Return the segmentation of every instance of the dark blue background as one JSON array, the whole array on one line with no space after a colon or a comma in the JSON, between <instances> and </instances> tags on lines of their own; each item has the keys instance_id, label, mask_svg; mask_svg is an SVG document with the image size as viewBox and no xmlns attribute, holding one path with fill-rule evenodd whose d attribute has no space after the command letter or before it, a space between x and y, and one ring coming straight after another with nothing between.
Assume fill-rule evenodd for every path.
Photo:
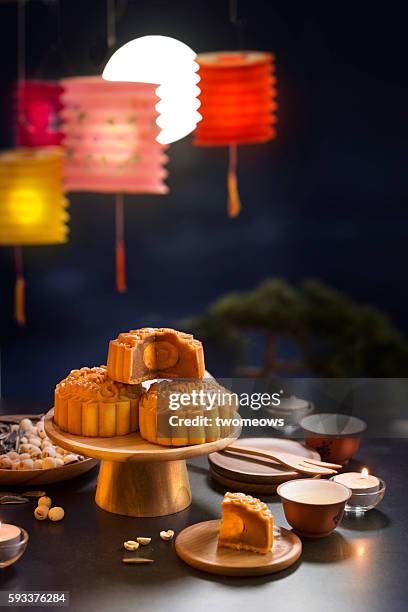
<instances>
[{"instance_id":1,"label":"dark blue background","mask_svg":"<svg viewBox=\"0 0 408 612\"><path fill-rule=\"evenodd\" d=\"M126 197L126 230L129 292L119 296L114 289L113 197L106 195L70 194L71 236L68 245L25 248L28 326L19 330L12 320L14 273L12 248L1 248L1 336L2 396L50 400L54 384L72 368L106 361L107 340L124 330L147 325L166 325L179 318L201 311L224 291L251 288L267 277L280 276L296 284L306 277L317 277L363 301L384 308L400 328L407 329L406 245L408 221L406 139L407 108L405 55L406 22L398 3L239 1L238 6L243 25L235 27L229 21L227 0L118 1L118 45L140 35L161 33L181 39L197 51L243 48L275 51L277 58L279 101L278 139L268 144L242 147L239 152L239 180L244 212L234 221L226 218L226 150L193 148L189 138L170 147L170 196ZM105 2L100 0L60 0L61 33L58 37L55 3L32 0L27 7L27 77L50 77L97 73L105 60ZM16 76L16 6L0 3L1 146L12 144L11 89ZM216 375L226 374L229 366L212 363Z\"/></svg>"}]
</instances>

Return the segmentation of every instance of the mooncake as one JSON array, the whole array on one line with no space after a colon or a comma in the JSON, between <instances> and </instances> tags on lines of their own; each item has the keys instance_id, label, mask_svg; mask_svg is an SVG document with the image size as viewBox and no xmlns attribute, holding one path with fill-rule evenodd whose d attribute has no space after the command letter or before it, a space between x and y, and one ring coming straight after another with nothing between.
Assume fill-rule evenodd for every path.
<instances>
[{"instance_id":1,"label":"mooncake","mask_svg":"<svg viewBox=\"0 0 408 612\"><path fill-rule=\"evenodd\" d=\"M86 436L110 437L128 434L138 430L138 422L139 400L143 390L142 385L127 385L113 381L108 375L105 365L98 367L85 367L71 371L67 377L57 384L55 391L54 421L62 430L72 434Z\"/></svg>"},{"instance_id":2,"label":"mooncake","mask_svg":"<svg viewBox=\"0 0 408 612\"><path fill-rule=\"evenodd\" d=\"M161 378L170 379L176 378L201 379L205 372L203 345L190 334L167 328L143 328L120 334L117 339L110 341L107 364L108 374L113 380L128 384L140 383L144 381Z\"/></svg>"},{"instance_id":3,"label":"mooncake","mask_svg":"<svg viewBox=\"0 0 408 612\"><path fill-rule=\"evenodd\" d=\"M218 546L232 548L238 550L247 550L263 554L271 552L273 544L273 526L274 522L272 513L266 504L258 499L240 492L233 493L227 492L224 496L221 505L222 515L218 541Z\"/></svg>"},{"instance_id":4,"label":"mooncake","mask_svg":"<svg viewBox=\"0 0 408 612\"><path fill-rule=\"evenodd\" d=\"M151 442L168 446L185 446L209 442L234 435L239 429L238 401L236 395L227 390L212 379L205 379L200 381L165 380L153 383L148 390L141 398L139 406L139 421L140 435L145 439Z\"/></svg>"}]
</instances>

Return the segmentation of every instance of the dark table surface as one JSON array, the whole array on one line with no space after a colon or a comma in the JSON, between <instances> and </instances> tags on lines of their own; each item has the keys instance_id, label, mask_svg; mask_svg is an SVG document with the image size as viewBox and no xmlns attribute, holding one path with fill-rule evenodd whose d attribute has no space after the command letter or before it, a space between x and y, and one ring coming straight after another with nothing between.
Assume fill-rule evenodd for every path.
<instances>
[{"instance_id":1,"label":"dark table surface","mask_svg":"<svg viewBox=\"0 0 408 612\"><path fill-rule=\"evenodd\" d=\"M280 611L322 610L354 612L366 611L397 612L408 609L408 487L407 474L408 440L363 440L357 457L349 465L350 470L366 465L387 483L386 497L378 508L361 518L344 518L338 529L330 537L320 540L303 540L303 555L294 566L278 574L256 578L225 578L199 572L186 565L176 556L173 543L162 542L158 536L161 529L172 529L177 533L189 524L219 517L221 500L224 490L209 480L206 457L188 461L193 498L191 507L179 514L153 519L140 519L117 516L98 509L93 499L98 468L77 479L45 487L55 504L65 507L66 517L62 523L38 522L33 517L34 503L17 506L0 506L0 520L24 527L31 535L25 555L13 566L0 571L1 590L61 590L70 592L70 610L128 611L136 610L188 612L206 610L235 611L247 607L251 610L273 609ZM152 536L152 543L142 551L156 560L151 566L125 566L121 564L123 541L138 535ZM39 407L20 403L3 403L1 413L40 412ZM269 503L277 524L287 526L278 497L262 497Z\"/></svg>"}]
</instances>

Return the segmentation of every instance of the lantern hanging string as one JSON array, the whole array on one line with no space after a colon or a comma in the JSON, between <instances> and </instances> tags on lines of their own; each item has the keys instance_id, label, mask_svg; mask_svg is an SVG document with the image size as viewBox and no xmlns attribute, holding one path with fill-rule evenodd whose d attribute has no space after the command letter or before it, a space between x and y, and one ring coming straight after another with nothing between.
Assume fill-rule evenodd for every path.
<instances>
[{"instance_id":1,"label":"lantern hanging string","mask_svg":"<svg viewBox=\"0 0 408 612\"><path fill-rule=\"evenodd\" d=\"M20 326L24 326L26 322L25 305L25 283L23 265L22 247L15 245L14 250L16 274L15 292L14 315L16 321Z\"/></svg>"},{"instance_id":2,"label":"lantern hanging string","mask_svg":"<svg viewBox=\"0 0 408 612\"><path fill-rule=\"evenodd\" d=\"M124 199L123 194L116 194L115 201L115 219L116 241L115 253L116 265L116 286L118 292L123 293L127 291L126 276L126 256L125 251L124 228Z\"/></svg>"},{"instance_id":3,"label":"lantern hanging string","mask_svg":"<svg viewBox=\"0 0 408 612\"><path fill-rule=\"evenodd\" d=\"M116 13L115 6L116 0L107 0L107 19L106 26L107 46L110 51L116 44Z\"/></svg>"},{"instance_id":4,"label":"lantern hanging string","mask_svg":"<svg viewBox=\"0 0 408 612\"><path fill-rule=\"evenodd\" d=\"M241 210L241 203L238 189L237 172L237 144L229 144L229 153L228 174L227 178L228 198L228 215L230 218L234 218L238 216Z\"/></svg>"},{"instance_id":5,"label":"lantern hanging string","mask_svg":"<svg viewBox=\"0 0 408 612\"><path fill-rule=\"evenodd\" d=\"M14 246L14 254L16 274L16 278L14 296L14 317L19 326L24 326L26 322L25 305L25 285L23 261L22 246ZM26 76L26 66L25 62L26 48L26 23L25 8L26 0L19 0L17 10L17 52L18 80L24 83ZM26 121L25 117L21 115L21 108L25 108L23 103L19 109L19 113L18 120L22 122Z\"/></svg>"},{"instance_id":6,"label":"lantern hanging string","mask_svg":"<svg viewBox=\"0 0 408 612\"><path fill-rule=\"evenodd\" d=\"M123 293L127 291L126 274L126 260L124 231L124 199L123 194L116 194L115 199L115 253L116 275L116 288L119 293ZM107 27L106 31L107 37L107 46L109 50L116 45L116 15L115 8L116 0L107 0Z\"/></svg>"},{"instance_id":7,"label":"lantern hanging string","mask_svg":"<svg viewBox=\"0 0 408 612\"><path fill-rule=\"evenodd\" d=\"M17 79L22 85L21 98L18 104L18 115L17 120L22 125L27 125L27 120L24 114L24 110L25 106L24 102L25 88L24 84L26 77L26 15L25 11L26 5L26 0L18 0L17 13Z\"/></svg>"}]
</instances>

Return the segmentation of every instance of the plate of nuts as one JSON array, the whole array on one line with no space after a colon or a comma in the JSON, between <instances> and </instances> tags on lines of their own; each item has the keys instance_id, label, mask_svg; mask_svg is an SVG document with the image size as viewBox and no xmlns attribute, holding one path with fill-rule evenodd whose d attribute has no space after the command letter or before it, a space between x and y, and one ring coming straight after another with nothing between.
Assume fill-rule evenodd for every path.
<instances>
[{"instance_id":1,"label":"plate of nuts","mask_svg":"<svg viewBox=\"0 0 408 612\"><path fill-rule=\"evenodd\" d=\"M0 485L24 486L29 485L45 485L70 479L80 475L90 470L97 464L97 460L73 453L53 444L46 434L44 427L44 415L0 415Z\"/></svg>"}]
</instances>

